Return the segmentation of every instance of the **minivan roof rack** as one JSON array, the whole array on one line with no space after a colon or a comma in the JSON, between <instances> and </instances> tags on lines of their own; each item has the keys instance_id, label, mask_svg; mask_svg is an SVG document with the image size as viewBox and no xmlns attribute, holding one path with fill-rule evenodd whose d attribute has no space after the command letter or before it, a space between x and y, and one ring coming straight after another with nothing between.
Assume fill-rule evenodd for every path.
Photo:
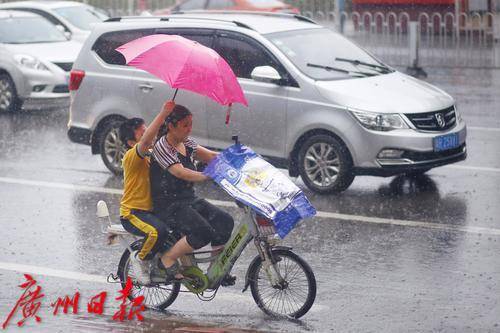
<instances>
[{"instance_id":1,"label":"minivan roof rack","mask_svg":"<svg viewBox=\"0 0 500 333\"><path fill-rule=\"evenodd\" d=\"M251 30L255 30L248 25L241 22L234 20L226 20L213 18L197 17L193 17L171 16L126 16L124 17L113 17L106 20L103 22L120 22L125 19L134 19L132 20L141 19L158 19L161 21L170 21L170 19L175 19L173 20L182 19L201 20L221 22L232 23L239 27L245 28Z\"/></svg>"},{"instance_id":2,"label":"minivan roof rack","mask_svg":"<svg viewBox=\"0 0 500 333\"><path fill-rule=\"evenodd\" d=\"M298 20L316 24L318 23L308 17L298 14L283 13L267 12L251 11L231 10L209 10L211 11L203 10L191 10L189 11L175 11L171 13L171 15L178 14L240 14L251 15L266 16L270 16L288 18L294 18Z\"/></svg>"},{"instance_id":3,"label":"minivan roof rack","mask_svg":"<svg viewBox=\"0 0 500 333\"><path fill-rule=\"evenodd\" d=\"M227 20L214 18L202 17L184 17L175 15L171 15L163 18L170 19L185 19L198 20L202 20L220 22L232 23L240 27L252 30L255 30L246 24L239 21L233 20ZM179 13L180 12L175 12L175 14Z\"/></svg>"},{"instance_id":4,"label":"minivan roof rack","mask_svg":"<svg viewBox=\"0 0 500 333\"><path fill-rule=\"evenodd\" d=\"M294 17L298 20L308 22L314 24L318 24L317 22L310 18L303 15L295 14L294 13Z\"/></svg>"},{"instance_id":5,"label":"minivan roof rack","mask_svg":"<svg viewBox=\"0 0 500 333\"><path fill-rule=\"evenodd\" d=\"M112 17L102 22L120 22L120 21L129 19L134 20L156 19L162 21L169 21L169 19L168 17L160 16L120 16L116 17Z\"/></svg>"}]
</instances>

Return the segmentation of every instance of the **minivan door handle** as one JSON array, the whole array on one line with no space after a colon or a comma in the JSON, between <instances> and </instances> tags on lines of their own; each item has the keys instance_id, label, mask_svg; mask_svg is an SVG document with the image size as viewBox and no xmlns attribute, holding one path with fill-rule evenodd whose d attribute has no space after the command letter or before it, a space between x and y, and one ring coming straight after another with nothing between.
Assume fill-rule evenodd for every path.
<instances>
[{"instance_id":1,"label":"minivan door handle","mask_svg":"<svg viewBox=\"0 0 500 333\"><path fill-rule=\"evenodd\" d=\"M154 88L151 84L147 83L143 83L145 84L139 84L139 88L145 93L147 93L154 89Z\"/></svg>"}]
</instances>

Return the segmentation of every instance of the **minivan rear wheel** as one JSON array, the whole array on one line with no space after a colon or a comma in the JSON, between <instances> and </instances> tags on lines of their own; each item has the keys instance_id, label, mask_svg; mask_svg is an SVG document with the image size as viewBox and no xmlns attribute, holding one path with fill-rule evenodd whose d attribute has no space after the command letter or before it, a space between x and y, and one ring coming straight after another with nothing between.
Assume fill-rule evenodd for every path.
<instances>
[{"instance_id":1,"label":"minivan rear wheel","mask_svg":"<svg viewBox=\"0 0 500 333\"><path fill-rule=\"evenodd\" d=\"M339 140L332 136L323 134L319 134L311 137L306 140L300 148L298 157L299 165L299 171L302 179L308 188L321 194L326 194L340 192L348 188L354 180L353 165L349 151Z\"/></svg>"},{"instance_id":2,"label":"minivan rear wheel","mask_svg":"<svg viewBox=\"0 0 500 333\"><path fill-rule=\"evenodd\" d=\"M9 75L4 73L5 74L0 74L0 113L5 112L12 112L16 111L20 108L21 104L18 98L15 86L13 81Z\"/></svg>"},{"instance_id":3,"label":"minivan rear wheel","mask_svg":"<svg viewBox=\"0 0 500 333\"><path fill-rule=\"evenodd\" d=\"M100 139L100 154L103 161L107 168L114 174L119 175L123 173L122 164L122 159L126 151L126 147L121 141L119 137L119 127L122 123L119 121L111 121L105 125L101 132Z\"/></svg>"}]
</instances>

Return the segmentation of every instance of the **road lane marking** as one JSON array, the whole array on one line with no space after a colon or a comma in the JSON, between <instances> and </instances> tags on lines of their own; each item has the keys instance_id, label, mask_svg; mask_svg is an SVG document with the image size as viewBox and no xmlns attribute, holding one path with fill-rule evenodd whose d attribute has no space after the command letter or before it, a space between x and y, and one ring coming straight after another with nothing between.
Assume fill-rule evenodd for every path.
<instances>
[{"instance_id":1,"label":"road lane marking","mask_svg":"<svg viewBox=\"0 0 500 333\"><path fill-rule=\"evenodd\" d=\"M447 165L442 167L444 168L459 169L477 171L496 172L500 172L500 168L484 167L473 166L461 165Z\"/></svg>"},{"instance_id":2,"label":"road lane marking","mask_svg":"<svg viewBox=\"0 0 500 333\"><path fill-rule=\"evenodd\" d=\"M418 227L448 231L463 232L477 234L500 235L500 229L472 226L460 226L449 224L395 219L336 213L330 212L318 211L316 216L322 218L343 220L367 223L395 225L413 227ZM63 189L67 189L77 191L101 193L121 195L123 190L109 188L62 183L41 181L36 181L24 179L0 177L0 182L14 184L45 187ZM217 206L235 208L238 207L234 202L210 199L206 200Z\"/></svg>"},{"instance_id":3,"label":"road lane marking","mask_svg":"<svg viewBox=\"0 0 500 333\"><path fill-rule=\"evenodd\" d=\"M317 212L317 217L330 218L351 221L357 221L366 223L381 224L387 224L412 227L419 227L449 231L460 231L468 233L483 234L496 235L500 235L500 229L470 226L459 226L448 224L443 224L430 222L426 222L406 220L371 217L337 213L323 212Z\"/></svg>"},{"instance_id":4,"label":"road lane marking","mask_svg":"<svg viewBox=\"0 0 500 333\"><path fill-rule=\"evenodd\" d=\"M447 166L443 166L443 168L457 169L468 170L477 171L496 172L500 172L500 168L482 167L471 166L463 165L445 165Z\"/></svg>"},{"instance_id":5,"label":"road lane marking","mask_svg":"<svg viewBox=\"0 0 500 333\"><path fill-rule=\"evenodd\" d=\"M31 274L36 274L46 276L62 278L90 282L107 283L106 277L95 275L76 272L69 271L36 266L20 264L4 262L0 262L0 269L19 272Z\"/></svg>"},{"instance_id":6,"label":"road lane marking","mask_svg":"<svg viewBox=\"0 0 500 333\"><path fill-rule=\"evenodd\" d=\"M89 186L83 185L76 185L72 184L55 182L39 181L25 179L15 178L0 177L0 182L15 184L33 186L47 187L50 188L66 189L78 191L89 192L105 193L110 194L123 194L122 190L109 188Z\"/></svg>"},{"instance_id":7,"label":"road lane marking","mask_svg":"<svg viewBox=\"0 0 500 333\"><path fill-rule=\"evenodd\" d=\"M470 130L487 131L500 132L500 128L486 127L468 126L467 125L467 129Z\"/></svg>"}]
</instances>

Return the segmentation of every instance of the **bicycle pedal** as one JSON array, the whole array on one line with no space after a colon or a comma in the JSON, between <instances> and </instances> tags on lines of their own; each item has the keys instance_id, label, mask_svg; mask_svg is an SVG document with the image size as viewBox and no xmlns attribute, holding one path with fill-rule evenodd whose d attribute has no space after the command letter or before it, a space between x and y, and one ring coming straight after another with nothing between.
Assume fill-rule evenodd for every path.
<instances>
[{"instance_id":1,"label":"bicycle pedal","mask_svg":"<svg viewBox=\"0 0 500 333\"><path fill-rule=\"evenodd\" d=\"M235 284L237 278L235 277L237 276L232 276L228 275L230 276L225 276L221 282L221 286L225 287L230 286L236 285Z\"/></svg>"}]
</instances>

